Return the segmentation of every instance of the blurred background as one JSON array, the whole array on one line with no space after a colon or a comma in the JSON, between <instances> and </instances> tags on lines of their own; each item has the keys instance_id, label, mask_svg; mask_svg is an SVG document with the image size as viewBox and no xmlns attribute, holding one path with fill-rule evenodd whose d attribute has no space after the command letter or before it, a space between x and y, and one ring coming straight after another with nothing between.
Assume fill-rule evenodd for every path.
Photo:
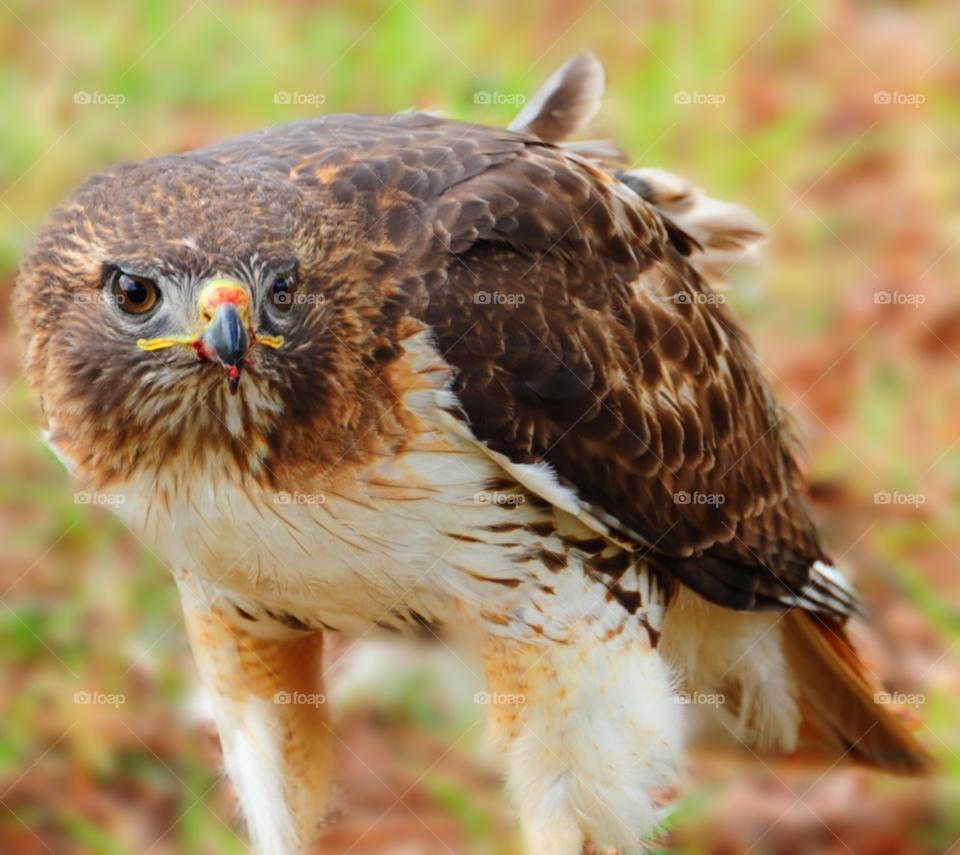
<instances>
[{"instance_id":1,"label":"blurred background","mask_svg":"<svg viewBox=\"0 0 960 855\"><path fill-rule=\"evenodd\" d=\"M323 112L435 109L460 120L506 125L516 106L476 103L478 91L530 97L552 71L580 48L590 47L607 66L609 90L591 135L613 138L635 163L686 175L720 198L747 206L770 224L763 269L733 276L728 296L754 336L756 353L807 441L811 496L830 548L874 608L886 646L864 635L864 654L891 691L924 697L903 712L943 770L929 781L905 782L839 766L829 771L691 756L692 777L663 798L672 808L656 847L680 853L946 853L960 838L960 290L960 3L802 0L481 2L277 3L213 0L77 4L53 0L0 0L0 853L108 854L247 853L183 631L178 598L164 560L100 508L74 504L71 479L38 439L38 402L21 378L8 302L21 252L47 211L83 179L120 159L186 150L266 125ZM336 641L329 652L338 712L336 783L318 853L520 853L510 802L484 761L474 676L434 652L422 658ZM76 692L123 695L113 706L76 704ZM886 493L915 497L911 503L876 503Z\"/></svg>"}]
</instances>

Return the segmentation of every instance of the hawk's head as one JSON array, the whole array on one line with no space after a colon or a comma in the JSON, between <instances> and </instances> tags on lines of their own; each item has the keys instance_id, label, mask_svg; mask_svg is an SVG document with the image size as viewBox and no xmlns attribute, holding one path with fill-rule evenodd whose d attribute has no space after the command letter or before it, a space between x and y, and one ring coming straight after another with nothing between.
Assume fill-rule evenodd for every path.
<instances>
[{"instance_id":1,"label":"hawk's head","mask_svg":"<svg viewBox=\"0 0 960 855\"><path fill-rule=\"evenodd\" d=\"M139 465L154 469L174 456L213 450L227 462L243 462L245 472L276 468L278 457L336 459L348 448L363 419L364 389L371 389L370 367L391 350L380 305L389 297L375 280L371 248L359 228L351 241L351 216L313 187L309 200L288 178L195 154L120 164L86 183L52 213L24 258L14 306L23 336L26 374L39 390L55 444L80 468L104 481Z\"/></svg>"}]
</instances>

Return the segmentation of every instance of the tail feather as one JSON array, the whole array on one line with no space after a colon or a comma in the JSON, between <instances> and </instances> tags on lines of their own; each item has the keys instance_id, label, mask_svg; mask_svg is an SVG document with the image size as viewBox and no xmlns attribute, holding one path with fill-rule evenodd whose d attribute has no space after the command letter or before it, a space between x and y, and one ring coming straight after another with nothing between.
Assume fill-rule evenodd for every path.
<instances>
[{"instance_id":1,"label":"tail feather","mask_svg":"<svg viewBox=\"0 0 960 855\"><path fill-rule=\"evenodd\" d=\"M692 238L690 262L707 281L717 284L733 268L754 263L759 257L759 245L766 232L764 223L744 208L713 199L689 181L658 169L650 168L622 171L627 161L621 150L608 140L567 141L575 134L587 126L599 110L605 87L604 67L591 51L582 51L571 58L552 75L508 126L509 130L533 135L545 142L555 144L609 168L619 179L679 230Z\"/></svg>"},{"instance_id":2,"label":"tail feather","mask_svg":"<svg viewBox=\"0 0 960 855\"><path fill-rule=\"evenodd\" d=\"M898 775L914 775L931 771L933 760L893 713L884 705L876 702L875 694L879 688L854 650L840 620L825 616L814 616L795 608L783 618L783 651L796 680L800 695L798 702L803 718L800 731L800 748L826 751L838 755L846 754L873 767Z\"/></svg>"},{"instance_id":3,"label":"tail feather","mask_svg":"<svg viewBox=\"0 0 960 855\"><path fill-rule=\"evenodd\" d=\"M529 133L546 142L557 143L564 141L587 125L599 109L605 86L605 73L602 65L591 51L582 51L574 56L556 71L539 90L508 127L509 130Z\"/></svg>"},{"instance_id":4,"label":"tail feather","mask_svg":"<svg viewBox=\"0 0 960 855\"><path fill-rule=\"evenodd\" d=\"M560 147L588 159L596 161L611 169L621 169L628 164L627 156L613 141L606 139L594 139L582 141L559 143Z\"/></svg>"},{"instance_id":5,"label":"tail feather","mask_svg":"<svg viewBox=\"0 0 960 855\"><path fill-rule=\"evenodd\" d=\"M702 190L687 180L658 169L647 168L633 170L620 174L620 180L629 187L662 215L695 240L699 246L695 247L689 261L709 282L719 282L734 267L751 265L758 260L760 243L766 232L765 224L746 209L711 198Z\"/></svg>"}]
</instances>

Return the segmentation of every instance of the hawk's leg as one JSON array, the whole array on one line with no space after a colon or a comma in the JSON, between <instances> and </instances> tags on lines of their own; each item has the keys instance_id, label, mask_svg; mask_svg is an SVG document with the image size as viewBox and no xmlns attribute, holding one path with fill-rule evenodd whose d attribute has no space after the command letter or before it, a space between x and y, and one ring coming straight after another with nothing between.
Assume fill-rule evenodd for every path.
<instances>
[{"instance_id":1,"label":"hawk's leg","mask_svg":"<svg viewBox=\"0 0 960 855\"><path fill-rule=\"evenodd\" d=\"M225 766L236 791L256 855L294 855L304 852L315 836L329 782L331 733L321 687L321 633L295 631L277 623L247 618L223 596L207 590L194 574L183 573L178 580L189 638L204 684L210 693L225 759Z\"/></svg>"},{"instance_id":2,"label":"hawk's leg","mask_svg":"<svg viewBox=\"0 0 960 855\"><path fill-rule=\"evenodd\" d=\"M579 621L558 643L524 644L504 638L490 639L484 651L490 697L489 718L493 737L505 764L508 783L518 804L527 855L581 855L582 850L613 848L624 854L643 850L642 838L656 826L657 812L650 793L671 783L680 770L684 737L684 707L674 703L675 677L652 646L646 629L629 616L620 627L611 629L607 621Z\"/></svg>"}]
</instances>

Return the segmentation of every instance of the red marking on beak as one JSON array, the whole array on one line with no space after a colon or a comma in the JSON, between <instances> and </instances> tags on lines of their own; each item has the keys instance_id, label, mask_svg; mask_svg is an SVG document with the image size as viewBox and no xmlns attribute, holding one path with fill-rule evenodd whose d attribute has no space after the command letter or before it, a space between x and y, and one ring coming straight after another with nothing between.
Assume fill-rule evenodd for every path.
<instances>
[{"instance_id":1,"label":"red marking on beak","mask_svg":"<svg viewBox=\"0 0 960 855\"><path fill-rule=\"evenodd\" d=\"M249 299L245 289L228 280L219 279L206 284L200 295L200 308L205 327L198 353L201 357L217 361L222 365L229 380L231 394L236 394L240 381L240 372L244 358L255 340L249 317Z\"/></svg>"}]
</instances>

